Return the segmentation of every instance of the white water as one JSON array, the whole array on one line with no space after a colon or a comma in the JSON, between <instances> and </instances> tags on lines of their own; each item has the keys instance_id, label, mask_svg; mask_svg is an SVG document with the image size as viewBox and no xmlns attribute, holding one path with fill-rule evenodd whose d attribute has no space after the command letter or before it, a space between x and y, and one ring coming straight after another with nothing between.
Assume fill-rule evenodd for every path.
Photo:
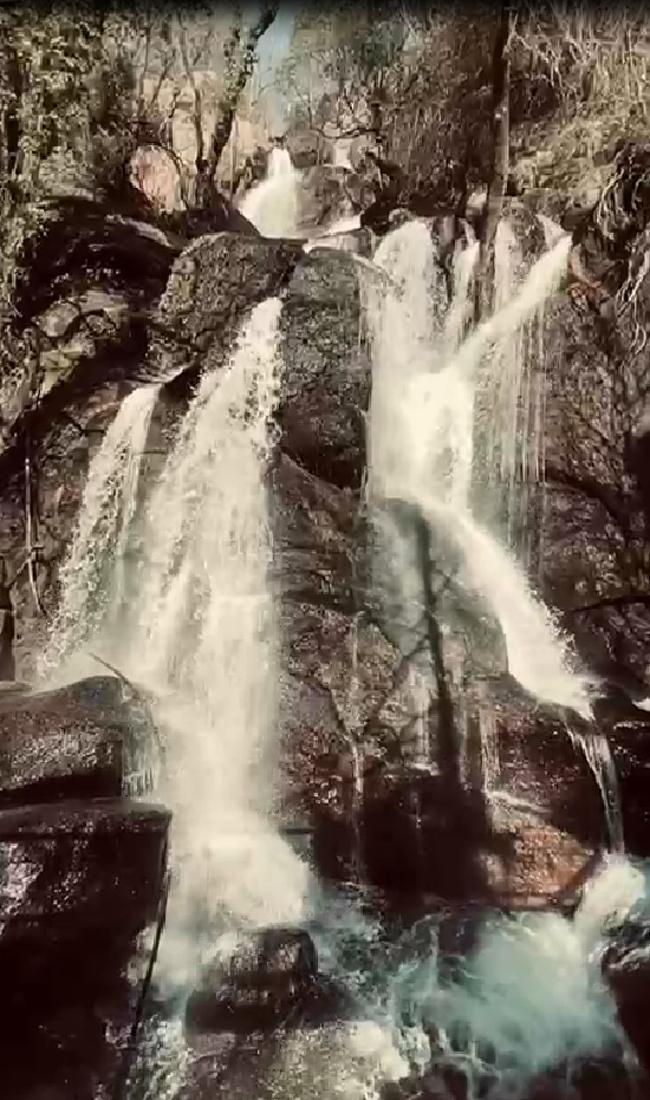
<instances>
[{"instance_id":1,"label":"white water","mask_svg":"<svg viewBox=\"0 0 650 1100\"><path fill-rule=\"evenodd\" d=\"M273 436L269 425L277 397L280 366L276 349L281 302L273 298L256 307L241 334L228 368L205 375L178 431L177 439L150 502L145 523L147 554L141 565L140 599L127 628L130 669L159 695L158 718L164 732L167 754L159 794L173 812L172 855L175 875L158 973L177 983L192 980L203 950L209 951L220 919L246 926L296 922L302 917L308 886L307 870L268 822L272 805L277 672L275 611L268 578L272 549L264 476Z\"/></svg>"},{"instance_id":2,"label":"white water","mask_svg":"<svg viewBox=\"0 0 650 1100\"><path fill-rule=\"evenodd\" d=\"M647 915L650 898L646 873L619 856L610 856L586 887L581 902L571 919L554 912L474 916L478 929L474 945L460 960L456 974L444 973L438 915L427 917L397 938L388 934L380 921L367 915L354 897L329 896L311 928L325 971L344 977L355 998L357 1017L365 1022L361 1032L376 1043L374 1072L348 1096L377 1098L379 1082L416 1071L436 1081L447 1066L462 1072L467 1082L466 1100L520 1100L535 1076L581 1059L622 1052L631 1068L635 1060L618 1023L615 1002L601 975L601 960L610 940L631 916ZM338 1071L344 1082L347 1065ZM575 1095L567 1085L567 1100Z\"/></svg>"},{"instance_id":3,"label":"white water","mask_svg":"<svg viewBox=\"0 0 650 1100\"><path fill-rule=\"evenodd\" d=\"M265 484L266 465L274 438L271 421L277 398L281 364L276 351L281 304L273 298L256 307L243 328L228 367L205 374L178 429L175 443L140 521L138 551L129 576L130 599L121 602L125 570L124 552L135 509L139 461L156 392L150 387L125 400L92 465L69 559L63 572L62 602L49 661L72 651L84 640L134 682L145 685L156 699L155 716L165 749L154 782L154 796L172 809L172 888L157 970L158 982L172 989L191 987L205 953L210 955L219 926L244 927L298 922L304 914L310 874L272 824L277 671L275 609L268 576L272 550Z\"/></svg>"},{"instance_id":4,"label":"white water","mask_svg":"<svg viewBox=\"0 0 650 1100\"><path fill-rule=\"evenodd\" d=\"M173 859L175 877L158 972L165 985L187 987L204 956L214 952L218 928L303 921L310 887L306 870L270 826L276 671L275 613L267 576L272 548L264 483L278 383L277 335L281 304L273 299L254 310L226 371L204 376L147 510L138 600L111 641L116 663L161 694L158 717L165 734L167 755L158 793L174 810ZM371 949L365 968L370 988L359 979L360 1021L307 1036L296 1034L283 1047L276 1094L375 1098L380 1082L426 1066L428 1059L463 1066L470 1079L470 1098L477 1098L486 1073L497 1072L500 1087L516 1090L534 1073L575 1054L598 1053L620 1039L613 1004L600 979L597 965L607 923L622 920L643 892L637 873L626 862L612 861L590 887L572 923L554 913L494 922L485 929L461 981L441 982L435 948L423 960L414 952L386 966L376 957L374 933L362 920L357 934ZM410 252L404 254L391 235L381 256L402 292L388 294L389 308L377 316L374 337L378 376L371 429L373 491L413 502L460 547L465 581L490 603L505 633L511 669L525 686L572 698L582 682L565 669L565 655L550 618L509 555L475 523L467 500L470 475L474 351L468 359L461 342L474 257L468 248L456 258L457 303L446 313L430 248L418 229L407 234ZM357 700L356 649L351 652L350 706L354 714ZM337 957L331 968L355 984L346 959ZM515 300L504 307L515 319L523 314ZM134 515L128 492L124 515ZM459 1051L458 1034L470 1036ZM381 439L378 430L401 434Z\"/></svg>"},{"instance_id":5,"label":"white water","mask_svg":"<svg viewBox=\"0 0 650 1100\"><path fill-rule=\"evenodd\" d=\"M266 178L248 191L240 204L241 213L266 237L291 237L296 235L300 214L300 196L301 174L294 168L288 150L274 147L269 154Z\"/></svg>"},{"instance_id":6,"label":"white water","mask_svg":"<svg viewBox=\"0 0 650 1100\"><path fill-rule=\"evenodd\" d=\"M136 509L140 468L152 414L160 387L151 385L135 390L125 398L90 464L76 527L69 551L59 573L61 597L49 634L49 641L41 660L41 672L47 676L59 672L66 661L79 652L82 646L104 628L120 606L125 594L124 556L132 529Z\"/></svg>"},{"instance_id":7,"label":"white water","mask_svg":"<svg viewBox=\"0 0 650 1100\"><path fill-rule=\"evenodd\" d=\"M470 247L457 258L455 299L445 321L440 316L445 304L433 277L433 252L428 229L414 221L399 228L383 241L374 261L387 270L402 291L376 292L370 318L373 349L373 390L370 421L370 490L376 500L398 499L419 508L434 529L440 530L462 553L462 580L488 604L504 631L510 671L527 690L541 700L572 708L587 717L590 713L586 680L570 671L564 646L543 603L534 598L525 576L508 551L476 523L471 512L470 497L475 378L481 359L498 341L516 341L522 326L555 289L566 266L568 240L561 241L535 264L515 295L462 340L462 331L477 246ZM418 585L403 558L397 567L402 576L404 602L411 601Z\"/></svg>"},{"instance_id":8,"label":"white water","mask_svg":"<svg viewBox=\"0 0 650 1100\"><path fill-rule=\"evenodd\" d=\"M335 167L341 167L353 171L353 166L350 160L350 152L352 144L352 139L339 139L334 143L333 156L333 163Z\"/></svg>"},{"instance_id":9,"label":"white water","mask_svg":"<svg viewBox=\"0 0 650 1100\"><path fill-rule=\"evenodd\" d=\"M361 226L360 215L355 214L340 218L331 225L328 228L323 235L325 237L338 236L358 230Z\"/></svg>"},{"instance_id":10,"label":"white water","mask_svg":"<svg viewBox=\"0 0 650 1100\"><path fill-rule=\"evenodd\" d=\"M339 219L324 231L309 239L303 246L304 252L309 252L315 248L331 248L355 254L358 244L357 239L352 234L361 227L359 215L351 215Z\"/></svg>"}]
</instances>

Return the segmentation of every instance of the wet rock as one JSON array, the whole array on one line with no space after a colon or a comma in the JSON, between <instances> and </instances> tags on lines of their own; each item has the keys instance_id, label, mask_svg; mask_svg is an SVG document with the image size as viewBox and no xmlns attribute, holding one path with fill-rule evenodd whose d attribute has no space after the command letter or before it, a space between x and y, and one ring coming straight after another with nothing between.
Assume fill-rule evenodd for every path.
<instances>
[{"instance_id":1,"label":"wet rock","mask_svg":"<svg viewBox=\"0 0 650 1100\"><path fill-rule=\"evenodd\" d=\"M94 677L51 692L0 695L0 807L57 801L74 798L95 798L118 797L122 791L126 765L130 762L138 736L150 736L147 714L125 699L123 683L113 677Z\"/></svg>"},{"instance_id":2,"label":"wet rock","mask_svg":"<svg viewBox=\"0 0 650 1100\"><path fill-rule=\"evenodd\" d=\"M341 1003L340 993L319 973L316 950L310 936L304 931L285 928L272 928L247 936L228 959L217 958L206 970L199 986L190 996L186 1010L186 1027L191 1031L223 1031L238 1034L273 1030L281 1026L303 1026L316 1023L336 1013Z\"/></svg>"},{"instance_id":3,"label":"wet rock","mask_svg":"<svg viewBox=\"0 0 650 1100\"><path fill-rule=\"evenodd\" d=\"M225 363L245 313L264 299L279 293L303 253L299 244L234 233L214 233L192 242L175 262L159 308L156 330L157 336L152 354L152 376L170 380L183 373L181 389L195 383L198 370Z\"/></svg>"},{"instance_id":4,"label":"wet rock","mask_svg":"<svg viewBox=\"0 0 650 1100\"><path fill-rule=\"evenodd\" d=\"M357 267L349 254L327 249L314 248L297 265L287 289L281 318L284 370L278 419L282 430L281 446L283 451L317 476L336 485L359 487L365 463L365 428L364 413L368 406L370 390L370 363L367 353L360 345L360 306Z\"/></svg>"},{"instance_id":5,"label":"wet rock","mask_svg":"<svg viewBox=\"0 0 650 1100\"><path fill-rule=\"evenodd\" d=\"M169 815L160 808L118 800L98 800L0 811L0 973L3 991L3 1023L0 1045L4 1089L13 1100L30 1100L48 1087L53 1100L92 1100L99 1095L112 1095L125 1072L130 1036L149 959L153 929L160 916Z\"/></svg>"},{"instance_id":6,"label":"wet rock","mask_svg":"<svg viewBox=\"0 0 650 1100\"><path fill-rule=\"evenodd\" d=\"M642 922L632 919L621 929L616 930L612 936L610 945L605 952L602 962L603 974L616 999L620 1022L631 1041L645 1069L650 1071L650 928Z\"/></svg>"},{"instance_id":7,"label":"wet rock","mask_svg":"<svg viewBox=\"0 0 650 1100\"><path fill-rule=\"evenodd\" d=\"M311 168L303 174L301 182L300 208L301 212L301 232L308 232L314 228L330 225L340 219L354 214L353 205L359 194L360 179L348 169L332 165L318 165Z\"/></svg>"}]
</instances>

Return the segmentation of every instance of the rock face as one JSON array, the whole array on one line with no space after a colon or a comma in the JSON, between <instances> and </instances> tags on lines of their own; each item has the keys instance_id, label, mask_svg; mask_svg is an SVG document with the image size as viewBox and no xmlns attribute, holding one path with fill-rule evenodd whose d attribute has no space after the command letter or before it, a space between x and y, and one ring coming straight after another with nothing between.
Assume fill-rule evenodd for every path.
<instances>
[{"instance_id":1,"label":"rock face","mask_svg":"<svg viewBox=\"0 0 650 1100\"><path fill-rule=\"evenodd\" d=\"M3 1078L8 1095L20 1100L36 1096L38 1088L49 1088L53 1100L77 1096L82 1100L109 1094L125 1073L139 996L146 973L153 929L159 916L165 861L168 815L159 808L117 800L98 800L0 811L0 964L4 1004L2 1042Z\"/></svg>"},{"instance_id":2,"label":"rock face","mask_svg":"<svg viewBox=\"0 0 650 1100\"><path fill-rule=\"evenodd\" d=\"M282 315L282 349L284 368L279 419L283 434L282 449L311 473L334 485L359 485L365 462L365 432L364 413L368 406L370 390L370 365L367 353L360 340L361 326L358 269L350 256L326 249L313 249L296 267L287 288Z\"/></svg>"},{"instance_id":3,"label":"rock face","mask_svg":"<svg viewBox=\"0 0 650 1100\"><path fill-rule=\"evenodd\" d=\"M160 450L164 450L201 368L223 365L244 312L269 294L282 294L282 376L277 414L278 445L269 474L275 543L273 578L278 594L282 642L281 708L286 815L315 824L322 860L333 875L363 874L380 886L456 896L468 891L518 904L564 894L603 840L603 817L594 779L566 729L570 717L531 708L530 701L503 688L504 640L487 611L454 584L440 598L450 630L434 638L424 615L411 654L378 594L377 517L368 515L364 493L365 427L372 375L364 336L359 277L372 277L350 254L315 247L306 256L296 242L271 241L235 233L216 233L193 242L176 261L152 327L147 370L169 379L159 405ZM546 516L532 555L545 592L575 636L578 649L598 672L623 671L642 694L644 681L644 612L645 484L643 472L643 418L618 413L617 367L642 372L647 351L630 358L631 336L601 302L581 301L563 294L547 318L545 449L548 485L531 496ZM68 424L50 430L48 455L38 449L39 501L44 531L57 531L60 545L51 547L51 573L38 581L48 594L83 481L89 433L100 432L124 390L113 387L82 401L81 432ZM637 852L647 843L638 764L644 757L645 731L612 738L631 806L625 824ZM543 228L518 202L506 211L528 261L543 247ZM17 562L24 547L24 501L20 492L2 502L9 550ZM460 222L438 209L426 224L451 247ZM26 650L38 635L25 628L29 588L23 576L14 594ZM464 836L462 860L428 858L455 834ZM419 551L445 562L449 547L422 543L416 523L405 517ZM53 446L56 463L45 461Z\"/></svg>"},{"instance_id":4,"label":"rock face","mask_svg":"<svg viewBox=\"0 0 650 1100\"><path fill-rule=\"evenodd\" d=\"M121 794L123 770L123 730L117 723L115 714L109 715L84 704L73 688L34 695L27 693L0 698L0 806L20 805L76 798L116 798ZM101 679L95 686L98 695L107 682Z\"/></svg>"},{"instance_id":5,"label":"rock face","mask_svg":"<svg viewBox=\"0 0 650 1100\"><path fill-rule=\"evenodd\" d=\"M147 732L145 709L129 704L119 680L97 677L55 691L33 694L18 685L0 696L0 968L4 1002L1 1056L6 1093L19 1100L46 1094L56 1100L77 1096L82 1100L113 1095L126 1074L141 995L148 970L156 924L163 916L169 814L163 809L120 797L126 779L125 763L136 758L133 741Z\"/></svg>"},{"instance_id":6,"label":"rock face","mask_svg":"<svg viewBox=\"0 0 650 1100\"><path fill-rule=\"evenodd\" d=\"M245 312L266 298L277 294L286 282L301 255L301 245L290 242L254 238L234 233L219 233L201 237L184 251L174 265L158 313L161 338L154 353L155 362L152 367L156 378L171 379L182 373L184 385L194 383L198 369L225 362Z\"/></svg>"}]
</instances>

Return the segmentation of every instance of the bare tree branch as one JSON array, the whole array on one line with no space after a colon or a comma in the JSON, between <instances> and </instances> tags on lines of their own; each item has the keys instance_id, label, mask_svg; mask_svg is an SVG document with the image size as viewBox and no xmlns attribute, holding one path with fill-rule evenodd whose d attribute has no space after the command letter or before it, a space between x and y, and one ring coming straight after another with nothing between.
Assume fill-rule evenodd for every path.
<instances>
[{"instance_id":1,"label":"bare tree branch","mask_svg":"<svg viewBox=\"0 0 650 1100\"><path fill-rule=\"evenodd\" d=\"M237 107L247 82L253 71L256 59L256 51L259 40L275 19L279 5L279 0L266 0L259 18L249 29L240 59L235 60L240 45L241 31L237 26L225 51L227 61L231 62L225 88L217 107L217 116L211 137L207 161L203 159L199 168L199 159L197 155L197 195L198 205L209 205L215 177L221 155L230 137Z\"/></svg>"}]
</instances>

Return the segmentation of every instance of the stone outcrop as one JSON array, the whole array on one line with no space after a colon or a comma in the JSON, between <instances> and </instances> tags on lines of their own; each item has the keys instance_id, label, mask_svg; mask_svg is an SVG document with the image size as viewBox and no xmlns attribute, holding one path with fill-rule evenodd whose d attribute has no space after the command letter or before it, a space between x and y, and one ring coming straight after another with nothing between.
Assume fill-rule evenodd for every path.
<instances>
[{"instance_id":1,"label":"stone outcrop","mask_svg":"<svg viewBox=\"0 0 650 1100\"><path fill-rule=\"evenodd\" d=\"M282 396L278 416L283 433L281 448L314 475L331 484L359 486L365 463L365 412L368 406L370 390L370 365L367 351L361 341L359 270L351 256L327 249L313 249L297 266L287 287L282 314L282 341L283 369Z\"/></svg>"},{"instance_id":2,"label":"stone outcrop","mask_svg":"<svg viewBox=\"0 0 650 1100\"><path fill-rule=\"evenodd\" d=\"M56 690L34 694L20 683L0 693L0 972L3 990L3 1027L0 1041L4 1088L16 1100L30 1100L46 1093L54 1100L89 1100L116 1094L127 1074L156 932L164 912L168 814L165 809L121 797L126 784L139 788L127 769L136 767L152 731L145 701L131 697L117 678L96 677Z\"/></svg>"},{"instance_id":3,"label":"stone outcrop","mask_svg":"<svg viewBox=\"0 0 650 1100\"><path fill-rule=\"evenodd\" d=\"M194 384L198 371L225 362L245 313L264 299L279 293L289 278L302 253L300 244L230 233L219 233L202 236L186 248L174 265L157 314L151 367L152 375L159 379L172 379L181 374L183 386Z\"/></svg>"},{"instance_id":4,"label":"stone outcrop","mask_svg":"<svg viewBox=\"0 0 650 1100\"><path fill-rule=\"evenodd\" d=\"M32 1100L43 1089L54 1100L90 1100L115 1090L126 1073L132 1035L163 893L168 814L160 808L108 799L0 811L0 969L3 991L3 1027L0 1039L4 1089L16 1100Z\"/></svg>"},{"instance_id":5,"label":"stone outcrop","mask_svg":"<svg viewBox=\"0 0 650 1100\"><path fill-rule=\"evenodd\" d=\"M341 995L329 980L319 974L316 949L308 933L300 929L272 928L245 937L227 959L216 958L205 970L199 985L190 996L186 1008L185 1023L190 1032L229 1032L240 1035L272 1031L279 1028L313 1026L329 1018L335 1019L342 1005Z\"/></svg>"},{"instance_id":6,"label":"stone outcrop","mask_svg":"<svg viewBox=\"0 0 650 1100\"><path fill-rule=\"evenodd\" d=\"M135 777L130 775L142 750L154 739L153 724L145 703L125 698L127 689L114 677L94 677L60 689L35 694L25 690L0 692L0 808L84 798L118 798L126 782Z\"/></svg>"}]
</instances>

